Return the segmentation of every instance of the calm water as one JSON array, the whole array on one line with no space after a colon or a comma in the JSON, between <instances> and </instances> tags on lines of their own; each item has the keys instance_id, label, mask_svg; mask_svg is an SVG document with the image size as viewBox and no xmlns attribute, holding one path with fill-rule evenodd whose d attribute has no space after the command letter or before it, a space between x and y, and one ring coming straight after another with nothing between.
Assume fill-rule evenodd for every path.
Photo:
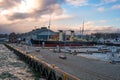
<instances>
[{"instance_id":1,"label":"calm water","mask_svg":"<svg viewBox=\"0 0 120 80\"><path fill-rule=\"evenodd\" d=\"M37 79L36 79L35 75L33 73L28 66L28 65L21 61L19 59L14 53L13 55L13 52L7 49L4 45L0 44L0 80L39 80Z\"/></svg>"}]
</instances>

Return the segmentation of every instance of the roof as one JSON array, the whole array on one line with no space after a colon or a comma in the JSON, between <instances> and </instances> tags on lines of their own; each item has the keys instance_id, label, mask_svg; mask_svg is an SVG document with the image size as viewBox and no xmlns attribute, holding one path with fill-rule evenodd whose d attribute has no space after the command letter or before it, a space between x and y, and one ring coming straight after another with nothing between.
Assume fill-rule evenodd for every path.
<instances>
[{"instance_id":1,"label":"roof","mask_svg":"<svg viewBox=\"0 0 120 80\"><path fill-rule=\"evenodd\" d=\"M56 34L57 33L49 29L46 28L48 27L42 27L34 30L33 30L30 32L28 33L32 34L45 35L47 35L49 30L49 34Z\"/></svg>"}]
</instances>

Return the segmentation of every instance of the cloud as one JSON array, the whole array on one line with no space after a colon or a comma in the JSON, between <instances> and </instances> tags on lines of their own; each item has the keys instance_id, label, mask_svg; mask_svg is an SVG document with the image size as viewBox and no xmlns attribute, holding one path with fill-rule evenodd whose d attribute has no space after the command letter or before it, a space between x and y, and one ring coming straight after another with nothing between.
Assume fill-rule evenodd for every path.
<instances>
[{"instance_id":1,"label":"cloud","mask_svg":"<svg viewBox=\"0 0 120 80\"><path fill-rule=\"evenodd\" d=\"M0 30L1 32L5 31L8 32L13 31L18 32L29 31L34 28L31 28L37 24L41 24L42 25L48 23L49 18L50 16L48 15L51 15L51 17L53 21L59 20L63 19L61 20L67 19L73 17L71 16L67 14L66 14L65 10L61 7L61 3L62 4L66 1L64 0L0 0L0 15L1 19L0 24Z\"/></svg>"},{"instance_id":2,"label":"cloud","mask_svg":"<svg viewBox=\"0 0 120 80\"><path fill-rule=\"evenodd\" d=\"M102 12L106 11L105 10L105 8L103 7L99 7L97 10L97 11Z\"/></svg>"},{"instance_id":3,"label":"cloud","mask_svg":"<svg viewBox=\"0 0 120 80\"><path fill-rule=\"evenodd\" d=\"M65 21L63 20L65 19L69 19L75 17L66 13L62 6L63 3L67 3L76 6L81 6L86 5L88 4L88 0L0 0L0 19L1 17L0 26L0 31L3 32L13 32L11 31L20 32L24 32L32 30L36 25L40 26L48 23L48 21L51 14L51 19L56 23L58 23L54 21L61 20L59 24ZM88 33L90 31L87 31L92 29L92 31L96 30L103 30L101 29L107 27L109 27L105 29L109 29L110 26L94 26L94 22L89 22L85 23L85 29ZM104 7L100 7L99 6L98 11L102 11L101 12L105 10ZM77 30L75 31L79 30L79 26L78 28L74 27L70 27L70 29ZM62 27L61 25L57 25L56 28L57 29ZM104 22L106 21L102 21L100 22ZM65 28L64 25L63 28ZM68 28L67 26L66 30ZM114 6L113 8L115 8Z\"/></svg>"},{"instance_id":4,"label":"cloud","mask_svg":"<svg viewBox=\"0 0 120 80\"><path fill-rule=\"evenodd\" d=\"M87 0L66 0L67 3L75 6L80 6L87 5Z\"/></svg>"},{"instance_id":5,"label":"cloud","mask_svg":"<svg viewBox=\"0 0 120 80\"><path fill-rule=\"evenodd\" d=\"M110 8L113 9L120 9L120 4L116 4L118 5L114 5Z\"/></svg>"},{"instance_id":6,"label":"cloud","mask_svg":"<svg viewBox=\"0 0 120 80\"><path fill-rule=\"evenodd\" d=\"M17 23L7 24L0 24L0 33L12 33L10 32L22 33L30 31L34 28L35 24L32 23L34 22L28 21L19 21L19 23L15 22ZM29 25L28 26L28 24L29 24Z\"/></svg>"},{"instance_id":7,"label":"cloud","mask_svg":"<svg viewBox=\"0 0 120 80\"><path fill-rule=\"evenodd\" d=\"M98 32L105 33L113 33L118 31L118 28L116 28L112 26L107 25L103 26L96 26L94 21L89 21L85 23L85 33L94 33Z\"/></svg>"},{"instance_id":8,"label":"cloud","mask_svg":"<svg viewBox=\"0 0 120 80\"><path fill-rule=\"evenodd\" d=\"M16 26L16 24L0 24L0 35L2 33L6 33L17 32L18 33L20 29L23 29L21 28L20 27L21 26L17 27L19 26Z\"/></svg>"},{"instance_id":9,"label":"cloud","mask_svg":"<svg viewBox=\"0 0 120 80\"><path fill-rule=\"evenodd\" d=\"M102 23L106 23L108 21L104 20L100 20L99 22Z\"/></svg>"},{"instance_id":10,"label":"cloud","mask_svg":"<svg viewBox=\"0 0 120 80\"><path fill-rule=\"evenodd\" d=\"M27 32L32 30L33 28L34 30L34 26L37 26L39 29L41 26L42 25L43 26L45 24L43 24L37 25L41 22L39 21L31 21L33 22L29 21L20 21L22 22L11 24L4 24L0 25L0 30L1 34L3 32L11 33L9 32L18 32L16 33L21 32L19 33L23 32ZM116 28L113 26L106 25L104 26L99 26L95 25L95 22L93 21L89 21L84 23L84 34L97 33L110 33L119 32L120 30L120 28ZM52 25L51 28L52 30L56 30L56 31L61 29L61 27L63 27L62 30L69 30L67 29L72 30L73 30L78 34L80 34L80 27L82 27L83 25L82 23L81 25L72 27L73 26L66 27L66 25ZM47 16L43 16L46 18L47 18L48 14Z\"/></svg>"},{"instance_id":11,"label":"cloud","mask_svg":"<svg viewBox=\"0 0 120 80\"><path fill-rule=\"evenodd\" d=\"M30 14L24 13L14 13L14 14L10 16L9 14L8 19L10 20L14 20L17 19L15 20L20 19L24 19L30 16L28 15Z\"/></svg>"},{"instance_id":12,"label":"cloud","mask_svg":"<svg viewBox=\"0 0 120 80\"><path fill-rule=\"evenodd\" d=\"M96 3L91 4L91 5L96 7L105 6L106 4L115 3L119 0L98 0L98 3L94 4Z\"/></svg>"},{"instance_id":13,"label":"cloud","mask_svg":"<svg viewBox=\"0 0 120 80\"><path fill-rule=\"evenodd\" d=\"M72 16L64 14L57 16L59 15L54 14L52 15L51 16L52 21L61 20L73 18L75 16ZM50 15L43 15L42 14L41 18L40 22L41 21L45 22L49 20Z\"/></svg>"},{"instance_id":14,"label":"cloud","mask_svg":"<svg viewBox=\"0 0 120 80\"><path fill-rule=\"evenodd\" d=\"M93 21L87 21L89 22L85 22L84 25L84 34L98 33L115 33L120 31L120 28L116 28L113 26L108 25L100 26L95 25L95 22ZM69 27L71 26L68 27L64 25L54 26L54 29L57 30L61 30L61 26L64 27L62 30L69 30L67 29L72 30L74 30L76 34L80 34L80 30L83 26L83 24L81 24L78 26L71 27L73 26ZM99 22L99 21L98 20L98 22Z\"/></svg>"},{"instance_id":15,"label":"cloud","mask_svg":"<svg viewBox=\"0 0 120 80\"><path fill-rule=\"evenodd\" d=\"M42 15L40 19L35 19L31 18L27 19L29 18L22 20L21 21L22 18L18 20L14 21L14 23L12 22L8 22L6 25L3 21L3 24L1 21L0 26L0 33L6 32L9 33L11 32L22 33L30 31L33 29L34 29L35 26L39 27L37 28L43 27L47 27L48 25L48 21L50 16L48 15ZM57 16L59 15L54 14L52 15L51 16L51 21L52 26L50 27L53 27L52 30L54 30L55 28L56 26L56 31L57 31L59 26L61 29L62 26L57 25L54 27L54 23L53 25L52 22L59 20L63 20L66 19L71 18L73 17L65 14L64 14ZM11 21L13 21L12 19Z\"/></svg>"},{"instance_id":16,"label":"cloud","mask_svg":"<svg viewBox=\"0 0 120 80\"><path fill-rule=\"evenodd\" d=\"M13 1L9 0L0 0L0 9L7 9L17 6L21 3L21 0L11 0Z\"/></svg>"},{"instance_id":17,"label":"cloud","mask_svg":"<svg viewBox=\"0 0 120 80\"><path fill-rule=\"evenodd\" d=\"M57 16L65 14L64 10L61 6L61 4L65 1L63 0L25 0L23 1L22 1L20 5L13 9L8 10L7 13L9 12L9 14L6 14L6 18L8 18L8 20L15 20L13 21L27 19L31 18L36 19L40 19L42 15L48 15L52 14L50 15L54 14L59 15ZM3 11L2 12L3 14Z\"/></svg>"},{"instance_id":18,"label":"cloud","mask_svg":"<svg viewBox=\"0 0 120 80\"><path fill-rule=\"evenodd\" d=\"M118 0L101 0L101 2L106 3L113 3L117 1Z\"/></svg>"},{"instance_id":19,"label":"cloud","mask_svg":"<svg viewBox=\"0 0 120 80\"><path fill-rule=\"evenodd\" d=\"M1 12L0 16L4 17L4 19L8 22L12 22L12 20L14 24L15 21L25 20L34 19L32 20L37 19L42 19L40 18L44 15L55 15L59 17L56 18L60 18L59 16L62 16L61 20L64 16L64 18L69 18L65 16L70 16L66 14L65 13L65 12L63 8L62 9L61 4L65 2L64 0L11 0L13 1L7 0L2 0L1 3L2 8L3 8L5 9L1 10L0 14ZM4 6L2 6L2 3L4 3ZM10 5L11 5L10 8L8 7ZM4 8L8 8L7 10ZM14 9L13 7L14 5Z\"/></svg>"}]
</instances>

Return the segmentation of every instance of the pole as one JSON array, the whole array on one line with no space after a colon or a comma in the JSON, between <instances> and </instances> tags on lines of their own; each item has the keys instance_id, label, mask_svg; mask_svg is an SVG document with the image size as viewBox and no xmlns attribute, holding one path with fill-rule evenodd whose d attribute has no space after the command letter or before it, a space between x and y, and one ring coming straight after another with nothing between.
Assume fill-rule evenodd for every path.
<instances>
[{"instance_id":1,"label":"pole","mask_svg":"<svg viewBox=\"0 0 120 80\"><path fill-rule=\"evenodd\" d=\"M82 32L82 36L84 33L84 21L83 19L83 23Z\"/></svg>"},{"instance_id":2,"label":"pole","mask_svg":"<svg viewBox=\"0 0 120 80\"><path fill-rule=\"evenodd\" d=\"M49 39L49 34L50 36L49 32L51 23L51 16L50 14L49 19L48 30L48 41Z\"/></svg>"}]
</instances>

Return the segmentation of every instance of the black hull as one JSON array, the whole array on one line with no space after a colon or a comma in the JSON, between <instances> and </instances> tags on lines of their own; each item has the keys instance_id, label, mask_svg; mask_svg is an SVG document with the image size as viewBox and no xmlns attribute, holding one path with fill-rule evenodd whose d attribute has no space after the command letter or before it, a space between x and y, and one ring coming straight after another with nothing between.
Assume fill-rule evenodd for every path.
<instances>
[{"instance_id":1,"label":"black hull","mask_svg":"<svg viewBox=\"0 0 120 80\"><path fill-rule=\"evenodd\" d=\"M31 39L31 43L35 46L43 46L44 43L44 46L49 47L63 46L93 46L94 44L94 42L90 42L80 41L82 42L78 41L49 41L39 40L35 40Z\"/></svg>"}]
</instances>

